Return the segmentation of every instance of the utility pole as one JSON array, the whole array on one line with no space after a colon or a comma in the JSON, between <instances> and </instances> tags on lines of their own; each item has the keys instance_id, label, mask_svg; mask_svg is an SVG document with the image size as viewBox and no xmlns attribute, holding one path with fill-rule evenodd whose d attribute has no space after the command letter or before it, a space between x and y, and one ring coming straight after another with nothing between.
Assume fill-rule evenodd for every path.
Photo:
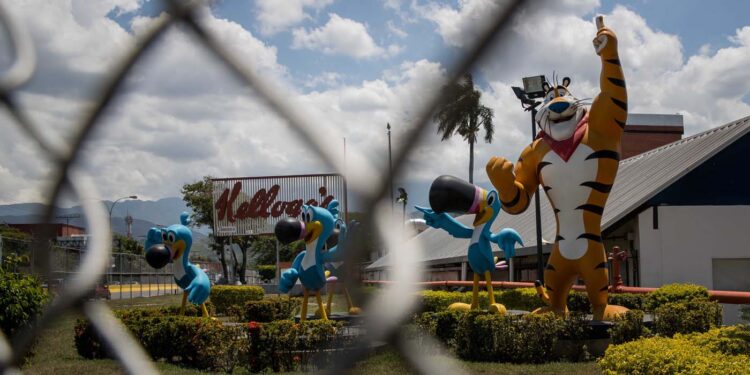
<instances>
[{"instance_id":1,"label":"utility pole","mask_svg":"<svg viewBox=\"0 0 750 375\"><path fill-rule=\"evenodd\" d=\"M389 123L387 123L388 146L389 168L389 175L388 179L390 186L390 193L392 213L393 213L394 198L393 185L393 174L392 163L391 140L391 127Z\"/></svg>"}]
</instances>

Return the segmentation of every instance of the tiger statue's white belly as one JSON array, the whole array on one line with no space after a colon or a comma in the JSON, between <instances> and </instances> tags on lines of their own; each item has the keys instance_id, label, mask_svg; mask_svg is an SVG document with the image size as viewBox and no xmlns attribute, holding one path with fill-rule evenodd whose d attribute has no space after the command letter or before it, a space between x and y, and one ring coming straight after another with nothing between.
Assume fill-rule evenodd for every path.
<instances>
[{"instance_id":1,"label":"tiger statue's white belly","mask_svg":"<svg viewBox=\"0 0 750 375\"><path fill-rule=\"evenodd\" d=\"M557 210L558 226L558 235L557 240L560 252L563 257L570 260L576 260L585 255L588 245L588 239L579 237L586 232L583 219L583 210L577 208L587 203L591 191L590 187L580 185L583 183L596 180L598 169L598 159L585 159L594 152L590 147L581 142L567 162L551 150L545 155L542 162L550 163L541 168L541 180L552 205Z\"/></svg>"}]
</instances>

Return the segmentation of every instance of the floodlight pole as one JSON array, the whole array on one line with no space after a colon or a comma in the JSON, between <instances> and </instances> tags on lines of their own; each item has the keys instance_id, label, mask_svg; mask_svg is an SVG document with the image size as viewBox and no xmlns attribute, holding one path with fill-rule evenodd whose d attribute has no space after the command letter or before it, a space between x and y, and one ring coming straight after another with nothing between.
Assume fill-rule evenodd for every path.
<instances>
[{"instance_id":1,"label":"floodlight pole","mask_svg":"<svg viewBox=\"0 0 750 375\"><path fill-rule=\"evenodd\" d=\"M538 257L537 264L537 279L544 283L544 264L543 257L542 234L541 220L540 203L540 194L538 185L537 184L534 197L535 203L535 221L536 225L537 257ZM535 119L537 112L535 104L530 108L531 114L532 142L535 140L537 135Z\"/></svg>"},{"instance_id":2,"label":"floodlight pole","mask_svg":"<svg viewBox=\"0 0 750 375\"><path fill-rule=\"evenodd\" d=\"M393 180L392 160L391 145L391 127L389 123L387 123L388 146L389 166L389 175L388 179L390 187L391 209L393 215L394 203Z\"/></svg>"}]
</instances>

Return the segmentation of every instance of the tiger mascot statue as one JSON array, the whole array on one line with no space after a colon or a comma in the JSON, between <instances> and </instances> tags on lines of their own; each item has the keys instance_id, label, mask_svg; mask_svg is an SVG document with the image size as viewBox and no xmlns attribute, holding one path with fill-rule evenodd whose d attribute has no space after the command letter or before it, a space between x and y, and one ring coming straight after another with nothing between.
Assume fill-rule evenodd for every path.
<instances>
[{"instance_id":1,"label":"tiger mascot statue","mask_svg":"<svg viewBox=\"0 0 750 375\"><path fill-rule=\"evenodd\" d=\"M628 310L624 307L607 304L609 283L606 257L601 236L601 218L618 169L622 133L627 119L627 96L623 72L619 61L616 35L604 26L603 17L598 15L596 22L598 31L593 42L595 50L601 59L600 92L589 108L571 94L568 88L571 81L567 76L555 87L545 84L546 95L535 120L541 129L539 136L524 149L514 168L513 163L502 157L492 157L485 167L491 182L499 193L503 208L509 214L518 214L526 210L537 187L540 182L554 210L557 223L557 233L553 249L544 273L544 285L537 281L536 286L538 294L548 306L538 309L535 313L552 311L561 315L568 314L566 302L571 287L578 277L583 278L595 320L610 320Z\"/></svg>"}]
</instances>

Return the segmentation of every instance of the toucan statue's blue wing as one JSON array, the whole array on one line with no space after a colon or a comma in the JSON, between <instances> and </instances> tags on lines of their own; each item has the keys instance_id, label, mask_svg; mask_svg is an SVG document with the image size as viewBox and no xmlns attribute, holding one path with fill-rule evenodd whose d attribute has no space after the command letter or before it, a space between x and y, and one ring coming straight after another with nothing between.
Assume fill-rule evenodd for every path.
<instances>
[{"instance_id":1,"label":"toucan statue's blue wing","mask_svg":"<svg viewBox=\"0 0 750 375\"><path fill-rule=\"evenodd\" d=\"M501 249L504 253L507 260L515 256L515 244L518 243L523 247L523 242L521 237L517 231L511 228L505 228L497 233L491 234L490 241L496 243Z\"/></svg>"},{"instance_id":2,"label":"toucan statue's blue wing","mask_svg":"<svg viewBox=\"0 0 750 375\"><path fill-rule=\"evenodd\" d=\"M279 290L282 293L288 293L293 287L297 281L299 277L299 270L301 262L305 255L306 251L301 251L297 256L293 262L292 267L284 272L280 275Z\"/></svg>"},{"instance_id":3,"label":"toucan statue's blue wing","mask_svg":"<svg viewBox=\"0 0 750 375\"><path fill-rule=\"evenodd\" d=\"M205 302L208 298L210 294L210 281L204 271L195 265L191 264L189 265L194 275L194 277L190 283L185 289L185 292L188 293L188 301L194 304L199 305Z\"/></svg>"},{"instance_id":4,"label":"toucan statue's blue wing","mask_svg":"<svg viewBox=\"0 0 750 375\"><path fill-rule=\"evenodd\" d=\"M447 231L452 236L458 238L471 238L473 231L472 229L459 222L446 213L436 213L431 209L418 206L414 207L423 213L425 221L429 226Z\"/></svg>"}]
</instances>

